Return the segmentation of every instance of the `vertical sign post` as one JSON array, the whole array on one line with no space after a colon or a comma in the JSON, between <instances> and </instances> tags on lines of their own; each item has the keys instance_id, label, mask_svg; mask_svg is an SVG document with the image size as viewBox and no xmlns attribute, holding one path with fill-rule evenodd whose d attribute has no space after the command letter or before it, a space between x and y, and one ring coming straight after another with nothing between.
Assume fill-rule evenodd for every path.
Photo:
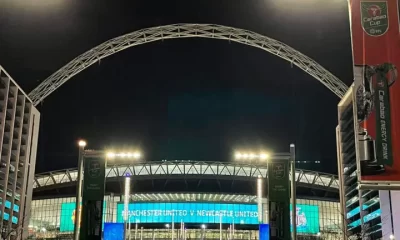
<instances>
[{"instance_id":1,"label":"vertical sign post","mask_svg":"<svg viewBox=\"0 0 400 240\"><path fill-rule=\"evenodd\" d=\"M263 219L262 201L263 193L263 181L262 176L259 175L257 179L257 196L258 220L259 224L261 224Z\"/></svg>"},{"instance_id":2,"label":"vertical sign post","mask_svg":"<svg viewBox=\"0 0 400 240\"><path fill-rule=\"evenodd\" d=\"M81 211L82 191L83 170L84 164L84 157L86 142L82 140L78 143L79 147L79 151L78 168L77 185L76 200L75 202L76 206L75 211L74 236L74 240L78 240L79 238L79 234L81 218Z\"/></svg>"},{"instance_id":3,"label":"vertical sign post","mask_svg":"<svg viewBox=\"0 0 400 240\"><path fill-rule=\"evenodd\" d=\"M102 236L102 227L103 205L104 200L105 180L105 160L98 157L96 158L91 158L89 157L85 159L84 174L83 194L82 201L82 225L80 233L80 240L101 240Z\"/></svg>"},{"instance_id":4,"label":"vertical sign post","mask_svg":"<svg viewBox=\"0 0 400 240\"><path fill-rule=\"evenodd\" d=\"M125 239L126 237L126 233L128 232L130 237L130 216L129 211L130 193L130 182L131 180L129 176L127 176L125 177L124 196L124 215L125 233ZM128 218L129 220L129 231L128 228Z\"/></svg>"},{"instance_id":5,"label":"vertical sign post","mask_svg":"<svg viewBox=\"0 0 400 240\"><path fill-rule=\"evenodd\" d=\"M220 240L222 240L222 215L221 213L219 217L220 221L219 219L220 223Z\"/></svg>"},{"instance_id":6,"label":"vertical sign post","mask_svg":"<svg viewBox=\"0 0 400 240\"><path fill-rule=\"evenodd\" d=\"M172 222L171 225L172 223L171 232L171 240L174 240L174 211L172 214Z\"/></svg>"},{"instance_id":7,"label":"vertical sign post","mask_svg":"<svg viewBox=\"0 0 400 240\"><path fill-rule=\"evenodd\" d=\"M268 181L269 211L270 219L269 219L271 239L290 240L290 198L289 175L289 160L270 160L268 163Z\"/></svg>"}]
</instances>

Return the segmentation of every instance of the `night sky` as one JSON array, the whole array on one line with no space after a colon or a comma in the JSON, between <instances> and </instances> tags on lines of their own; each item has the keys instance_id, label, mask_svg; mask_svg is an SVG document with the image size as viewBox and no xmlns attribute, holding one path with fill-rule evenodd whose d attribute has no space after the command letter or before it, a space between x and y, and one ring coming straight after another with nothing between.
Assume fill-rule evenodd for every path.
<instances>
[{"instance_id":1,"label":"night sky","mask_svg":"<svg viewBox=\"0 0 400 240\"><path fill-rule=\"evenodd\" d=\"M76 167L77 157L76 139L85 138L92 149L119 148L137 148L142 150L147 161L182 159L213 161L232 161L232 153L237 149L267 150L273 152L288 151L290 142L296 143L298 161L321 161L321 164L305 164L298 167L336 173L336 157L335 130L337 123L337 105L339 98L315 79L288 62L259 49L226 41L206 39L177 39L156 42L131 48L102 60L79 74L53 93L38 107L41 113L41 128L36 172ZM109 39L147 27L178 23L212 23L251 30L283 42L312 58L350 86L352 79L352 65L347 0L185 0L179 1L121 0L0 0L0 63L27 93L50 75L78 55Z\"/></svg>"}]
</instances>

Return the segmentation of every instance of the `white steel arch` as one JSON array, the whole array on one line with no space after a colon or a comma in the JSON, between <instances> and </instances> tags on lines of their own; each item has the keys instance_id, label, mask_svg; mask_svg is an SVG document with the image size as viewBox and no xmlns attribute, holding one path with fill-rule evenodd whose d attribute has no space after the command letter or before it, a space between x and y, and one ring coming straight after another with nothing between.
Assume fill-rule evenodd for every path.
<instances>
[{"instance_id":1,"label":"white steel arch","mask_svg":"<svg viewBox=\"0 0 400 240\"><path fill-rule=\"evenodd\" d=\"M74 76L98 61L113 54L131 47L147 43L166 39L187 38L206 38L226 40L243 44L258 48L273 54L290 62L318 80L340 98L343 97L348 88L348 86L335 76L312 59L287 45L281 42L259 34L247 30L231 27L212 24L177 24L154 27L143 29L111 39L99 45L80 55L61 68L46 79L28 94L35 106L37 105L60 86Z\"/></svg>"}]
</instances>

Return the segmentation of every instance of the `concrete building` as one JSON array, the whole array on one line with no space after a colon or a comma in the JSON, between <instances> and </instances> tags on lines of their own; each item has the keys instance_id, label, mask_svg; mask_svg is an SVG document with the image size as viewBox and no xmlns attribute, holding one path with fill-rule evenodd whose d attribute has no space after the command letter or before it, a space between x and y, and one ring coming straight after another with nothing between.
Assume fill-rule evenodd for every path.
<instances>
[{"instance_id":1,"label":"concrete building","mask_svg":"<svg viewBox=\"0 0 400 240\"><path fill-rule=\"evenodd\" d=\"M35 170L37 145L40 119L40 112L35 108L25 92L20 88L7 72L0 65L0 137L1 141L0 148L1 155L0 174L0 226L2 239L18 239L27 234L31 205L33 182Z\"/></svg>"},{"instance_id":2,"label":"concrete building","mask_svg":"<svg viewBox=\"0 0 400 240\"><path fill-rule=\"evenodd\" d=\"M389 239L389 235L393 233L392 226L392 209L386 209L391 206L388 196L394 191L375 190L371 189L367 190L360 190L359 187L361 170L363 164L361 159L365 159L361 155L366 152L370 153L364 145L369 144L369 141L359 141L358 132L357 115L357 106L354 102L355 96L354 85L352 85L346 94L338 105L338 125L336 130L337 140L338 164L339 190L340 194L341 210L344 219L343 224L343 228L345 233L345 239Z\"/></svg>"}]
</instances>

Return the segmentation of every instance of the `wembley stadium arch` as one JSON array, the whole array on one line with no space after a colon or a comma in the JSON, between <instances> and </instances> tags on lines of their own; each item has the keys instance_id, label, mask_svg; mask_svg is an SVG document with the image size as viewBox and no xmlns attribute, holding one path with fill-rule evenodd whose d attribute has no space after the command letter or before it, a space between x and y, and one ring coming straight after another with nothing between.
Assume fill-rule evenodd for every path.
<instances>
[{"instance_id":1,"label":"wembley stadium arch","mask_svg":"<svg viewBox=\"0 0 400 240\"><path fill-rule=\"evenodd\" d=\"M214 24L191 24L183 23L146 28L111 39L95 47L80 55L51 75L28 94L30 98L36 106L54 91L74 76L100 60L128 48L148 43L162 40L182 38L203 38L225 40L243 44L261 49L279 57L298 67L319 81L326 87L339 97L343 97L348 88L348 86L335 76L315 61L289 46L279 41L254 32L242 29Z\"/></svg>"}]
</instances>

